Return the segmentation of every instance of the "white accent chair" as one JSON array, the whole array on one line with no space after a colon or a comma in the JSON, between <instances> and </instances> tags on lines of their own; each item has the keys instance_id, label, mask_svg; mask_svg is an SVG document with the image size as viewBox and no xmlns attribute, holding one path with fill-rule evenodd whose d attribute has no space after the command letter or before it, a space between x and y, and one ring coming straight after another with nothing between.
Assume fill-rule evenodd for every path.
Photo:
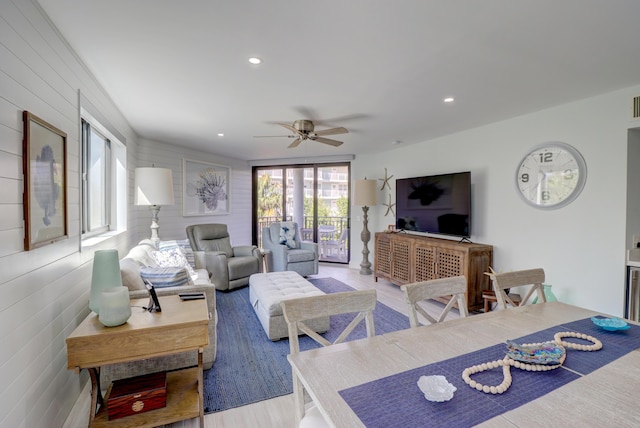
<instances>
[{"instance_id":1,"label":"white accent chair","mask_svg":"<svg viewBox=\"0 0 640 428\"><path fill-rule=\"evenodd\" d=\"M375 333L373 313L376 303L376 290L371 289L349 292L335 293L318 296L314 296L288 300L281 302L282 311L288 327L290 346L290 354L294 355L300 352L298 334L306 334L315 341L323 346L329 346L343 342L358 324L364 320L366 325L367 337L373 337ZM303 385L293 372L293 391L296 404L296 419L300 428L321 427L329 426L317 407L312 403L305 409ZM334 315L356 313L354 318L333 343L322 337L304 322L323 317L329 317Z\"/></svg>"},{"instance_id":2,"label":"white accent chair","mask_svg":"<svg viewBox=\"0 0 640 428\"><path fill-rule=\"evenodd\" d=\"M319 258L318 243L302 241L299 229L297 223L285 222L276 222L262 229L262 244L264 248L272 252L266 256L269 258L269 269L273 272L294 271L304 277L318 274L318 264ZM292 244L293 248L289 248L286 244L281 244L281 234L283 225L291 226L295 231Z\"/></svg>"},{"instance_id":3,"label":"white accent chair","mask_svg":"<svg viewBox=\"0 0 640 428\"><path fill-rule=\"evenodd\" d=\"M457 276L413 283L401 286L409 311L408 311L411 328L415 328L421 325L418 319L418 312L429 322L434 324L444 321L447 315L457 301L460 317L468 316L467 304L465 296L467 289L467 281L465 276ZM424 300L450 296L450 299L438 317L439 318L435 318L424 309L419 302Z\"/></svg>"},{"instance_id":4,"label":"white accent chair","mask_svg":"<svg viewBox=\"0 0 640 428\"><path fill-rule=\"evenodd\" d=\"M530 286L522 298L519 304L520 306L530 304L529 299L536 293L539 302L547 302L542 283L545 281L545 271L541 268L524 270L501 273L494 273L488 274L492 280L493 286L497 301L497 305L499 309L506 309L508 305L515 307L519 305L513 301L507 291L515 287L523 287Z\"/></svg>"}]
</instances>

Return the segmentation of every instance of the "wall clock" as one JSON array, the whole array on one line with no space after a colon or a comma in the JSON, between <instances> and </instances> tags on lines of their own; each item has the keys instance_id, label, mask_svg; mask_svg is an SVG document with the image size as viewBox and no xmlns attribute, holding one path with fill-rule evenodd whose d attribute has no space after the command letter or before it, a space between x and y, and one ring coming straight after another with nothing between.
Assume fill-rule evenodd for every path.
<instances>
[{"instance_id":1,"label":"wall clock","mask_svg":"<svg viewBox=\"0 0 640 428\"><path fill-rule=\"evenodd\" d=\"M534 147L522 160L519 164L516 173L516 184L519 194L526 203L539 209L555 209L565 206L577 198L585 185L587 172L585 160L576 149L566 143L556 142L549 142Z\"/></svg>"}]
</instances>

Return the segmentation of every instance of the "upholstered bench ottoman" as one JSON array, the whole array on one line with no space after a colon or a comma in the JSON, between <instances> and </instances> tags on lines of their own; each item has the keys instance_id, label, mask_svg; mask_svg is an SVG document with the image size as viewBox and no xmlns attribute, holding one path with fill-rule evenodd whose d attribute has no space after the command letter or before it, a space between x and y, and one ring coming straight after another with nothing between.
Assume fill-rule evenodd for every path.
<instances>
[{"instance_id":1,"label":"upholstered bench ottoman","mask_svg":"<svg viewBox=\"0 0 640 428\"><path fill-rule=\"evenodd\" d=\"M255 312L269 338L274 341L288 337L288 328L281 309L280 303L285 300L326 294L314 286L296 272L292 271L261 273L251 275L249 282L249 297ZM306 323L317 332L323 332L329 329L329 316Z\"/></svg>"}]
</instances>

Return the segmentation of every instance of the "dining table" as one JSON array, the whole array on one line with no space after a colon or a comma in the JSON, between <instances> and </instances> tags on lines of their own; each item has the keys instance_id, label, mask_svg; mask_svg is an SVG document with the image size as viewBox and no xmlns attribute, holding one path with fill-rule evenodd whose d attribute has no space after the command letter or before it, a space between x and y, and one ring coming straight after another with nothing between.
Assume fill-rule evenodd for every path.
<instances>
[{"instance_id":1,"label":"dining table","mask_svg":"<svg viewBox=\"0 0 640 428\"><path fill-rule=\"evenodd\" d=\"M294 375L300 379L309 396L330 426L339 427L455 427L478 426L488 427L573 426L640 427L640 351L640 324L628 321L628 329L608 331L595 324L591 318L610 318L606 314L560 302L547 302L479 314L435 324L412 328L309 350L288 357ZM508 340L521 345L542 343L555 340L557 333L560 340L579 346L566 346L563 364L554 370L534 371L510 367L511 385L501 393L487 393L472 387L462 377L464 369L504 359ZM427 400L417 384L420 377L442 375L456 390L449 401L437 402ZM492 369L490 365L469 377L478 383L491 386L500 384L505 378L502 366ZM600 350L584 350L594 348L597 341L603 344Z\"/></svg>"}]
</instances>

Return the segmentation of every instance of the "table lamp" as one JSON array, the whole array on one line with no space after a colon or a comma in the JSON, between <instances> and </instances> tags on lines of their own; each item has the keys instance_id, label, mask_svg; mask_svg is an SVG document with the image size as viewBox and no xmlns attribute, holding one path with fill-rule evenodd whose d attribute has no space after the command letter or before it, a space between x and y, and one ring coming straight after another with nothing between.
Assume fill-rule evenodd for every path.
<instances>
[{"instance_id":1,"label":"table lamp","mask_svg":"<svg viewBox=\"0 0 640 428\"><path fill-rule=\"evenodd\" d=\"M151 232L151 240L157 245L159 241L158 228L159 230L158 216L161 205L174 205L174 200L172 170L166 168L143 167L135 169L135 205L148 205L152 213Z\"/></svg>"},{"instance_id":2,"label":"table lamp","mask_svg":"<svg viewBox=\"0 0 640 428\"><path fill-rule=\"evenodd\" d=\"M362 275L372 275L371 264L368 259L369 252L368 245L371 235L368 229L368 212L369 206L377 205L377 184L376 180L367 180L367 178L355 181L354 194L354 204L358 206L362 206L363 212L363 229L361 233L361 239L363 243L363 248L362 252L363 258L361 265L360 263L361 268L359 272Z\"/></svg>"}]
</instances>

